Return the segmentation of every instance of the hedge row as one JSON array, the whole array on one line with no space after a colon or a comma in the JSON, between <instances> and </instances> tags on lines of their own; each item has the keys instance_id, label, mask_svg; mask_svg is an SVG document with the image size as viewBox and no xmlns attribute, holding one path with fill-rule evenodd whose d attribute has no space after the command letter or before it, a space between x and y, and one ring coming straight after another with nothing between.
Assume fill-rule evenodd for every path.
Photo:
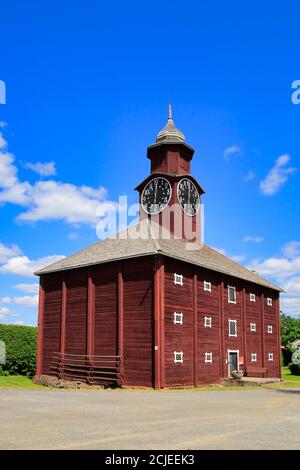
<instances>
[{"instance_id":1,"label":"hedge row","mask_svg":"<svg viewBox=\"0 0 300 470\"><path fill-rule=\"evenodd\" d=\"M9 325L0 324L0 340L4 342L6 351L6 359L5 364L0 365L0 375L25 375L31 377L35 374L36 362L37 327Z\"/></svg>"}]
</instances>

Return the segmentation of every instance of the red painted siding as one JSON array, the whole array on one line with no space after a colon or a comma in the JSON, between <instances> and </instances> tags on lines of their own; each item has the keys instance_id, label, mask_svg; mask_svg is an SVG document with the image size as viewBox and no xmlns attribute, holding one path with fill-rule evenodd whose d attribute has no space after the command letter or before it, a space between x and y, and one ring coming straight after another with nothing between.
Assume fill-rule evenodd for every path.
<instances>
[{"instance_id":1,"label":"red painted siding","mask_svg":"<svg viewBox=\"0 0 300 470\"><path fill-rule=\"evenodd\" d=\"M82 355L86 354L87 344L87 296L88 274L87 269L76 269L78 270L67 271L65 277L67 291L66 306L66 319L65 342L65 353L70 354Z\"/></svg>"},{"instance_id":2,"label":"red painted siding","mask_svg":"<svg viewBox=\"0 0 300 470\"><path fill-rule=\"evenodd\" d=\"M167 259L165 261L165 286L164 290L165 306L165 382L166 386L188 386L193 385L193 268L185 263ZM174 351L183 351L183 363L174 363ZM183 325L178 324L174 324L174 312L183 313ZM183 286L174 284L174 273L183 274Z\"/></svg>"},{"instance_id":3,"label":"red painted siding","mask_svg":"<svg viewBox=\"0 0 300 470\"><path fill-rule=\"evenodd\" d=\"M261 294L262 292L260 287L250 284L246 285L245 293L246 297L245 301L246 307L246 314L245 316L246 320L245 324L246 336L246 346L247 352L246 361L248 366L263 366L262 357L262 327L261 304ZM257 362L255 363L251 362L251 354L256 352L257 356ZM250 323L256 323L256 331L250 331ZM255 294L255 302L250 301L250 293Z\"/></svg>"},{"instance_id":4,"label":"red painted siding","mask_svg":"<svg viewBox=\"0 0 300 470\"><path fill-rule=\"evenodd\" d=\"M50 365L53 360L53 354L59 352L60 344L61 298L62 278L62 274L49 274L44 277L45 294L44 307L43 339L42 370L43 374L51 375Z\"/></svg>"},{"instance_id":5,"label":"red painted siding","mask_svg":"<svg viewBox=\"0 0 300 470\"><path fill-rule=\"evenodd\" d=\"M228 350L239 350L239 357L243 356L244 352L242 346L243 345L242 338L243 331L242 328L241 303L242 297L242 284L240 280L233 278L228 277L224 277L224 291L223 295L224 301L224 340L225 348L223 360L223 366L224 376L228 378L228 366L227 362L228 356ZM236 303L230 303L228 300L228 286L236 287ZM237 337L229 336L229 320L236 320L237 328Z\"/></svg>"},{"instance_id":6,"label":"red painted siding","mask_svg":"<svg viewBox=\"0 0 300 470\"><path fill-rule=\"evenodd\" d=\"M153 257L146 257L133 260L123 261L124 319L124 385L130 385L153 387L153 285L154 263Z\"/></svg>"},{"instance_id":7,"label":"red painted siding","mask_svg":"<svg viewBox=\"0 0 300 470\"><path fill-rule=\"evenodd\" d=\"M220 324L219 307L219 276L215 273L204 269L197 272L198 281L197 285L198 295L198 346L197 350L198 354L198 384L209 384L218 383L220 380L220 358L219 335ZM212 352L212 363L205 363L205 352ZM204 281L211 282L211 292L204 290ZM211 327L205 327L205 317L211 317Z\"/></svg>"},{"instance_id":8,"label":"red painted siding","mask_svg":"<svg viewBox=\"0 0 300 470\"><path fill-rule=\"evenodd\" d=\"M116 263L110 263L109 265L96 267L93 272L93 277L95 285L95 320L94 353L96 355L117 355L118 336L117 319L117 267Z\"/></svg>"},{"instance_id":9,"label":"red painted siding","mask_svg":"<svg viewBox=\"0 0 300 470\"><path fill-rule=\"evenodd\" d=\"M274 292L270 291L265 291L264 314L264 326L265 348L265 365L268 369L268 377L278 377L278 361L280 360L279 353L277 346L277 337L278 333L277 328L277 322L276 301L277 297ZM272 306L267 306L267 299L268 297L272 299ZM269 361L268 354L273 352L273 361ZM268 325L272 326L272 333L268 333Z\"/></svg>"}]
</instances>

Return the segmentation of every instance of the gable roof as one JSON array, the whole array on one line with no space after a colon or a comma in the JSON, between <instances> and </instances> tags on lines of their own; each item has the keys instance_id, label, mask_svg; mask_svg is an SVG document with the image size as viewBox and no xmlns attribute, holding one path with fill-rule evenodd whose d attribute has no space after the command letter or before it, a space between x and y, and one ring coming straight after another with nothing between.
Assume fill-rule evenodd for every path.
<instances>
[{"instance_id":1,"label":"gable roof","mask_svg":"<svg viewBox=\"0 0 300 470\"><path fill-rule=\"evenodd\" d=\"M165 228L161 234L161 228L154 222L150 223L147 219L136 225L131 226L115 235L107 238L73 254L37 271L35 274L38 275L99 264L130 258L159 254L231 276L278 291L283 291L280 287L261 277L258 273L247 268L237 263L205 244L194 243L190 243L182 239L175 239Z\"/></svg>"}]
</instances>

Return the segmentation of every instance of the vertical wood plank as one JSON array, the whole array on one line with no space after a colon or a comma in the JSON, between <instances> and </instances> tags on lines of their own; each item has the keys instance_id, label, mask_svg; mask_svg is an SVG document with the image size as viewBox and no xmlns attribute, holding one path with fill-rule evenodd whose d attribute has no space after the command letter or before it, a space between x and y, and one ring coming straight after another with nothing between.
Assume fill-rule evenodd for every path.
<instances>
[{"instance_id":1,"label":"vertical wood plank","mask_svg":"<svg viewBox=\"0 0 300 470\"><path fill-rule=\"evenodd\" d=\"M264 293L262 293L261 296L261 331L262 339L261 337L262 345L262 367L265 367L265 328L264 309L264 304L265 300Z\"/></svg>"},{"instance_id":2,"label":"vertical wood plank","mask_svg":"<svg viewBox=\"0 0 300 470\"><path fill-rule=\"evenodd\" d=\"M42 374L43 364L43 338L44 330L43 332L44 326L43 328L44 322L44 305L45 295L44 284L44 280L43 276L40 277L39 296L38 319L38 326L37 349L37 356L36 375L39 375L38 376Z\"/></svg>"},{"instance_id":3,"label":"vertical wood plank","mask_svg":"<svg viewBox=\"0 0 300 470\"><path fill-rule=\"evenodd\" d=\"M93 278L93 272L90 266L88 273L88 289L87 296L88 300L87 305L87 355L91 356L94 355L94 338L95 316L95 286Z\"/></svg>"},{"instance_id":4,"label":"vertical wood plank","mask_svg":"<svg viewBox=\"0 0 300 470\"><path fill-rule=\"evenodd\" d=\"M63 273L62 286L61 307L61 319L60 340L60 353L63 354L65 353L65 345L66 325L66 312L67 292L65 276L65 273Z\"/></svg>"},{"instance_id":5,"label":"vertical wood plank","mask_svg":"<svg viewBox=\"0 0 300 470\"><path fill-rule=\"evenodd\" d=\"M159 256L155 256L154 259L155 266L154 269L154 362L153 360L154 368L154 388L158 390L161 386L160 373L160 367L161 363L160 358L161 353L160 334L160 325L161 309L160 288L161 260Z\"/></svg>"},{"instance_id":6,"label":"vertical wood plank","mask_svg":"<svg viewBox=\"0 0 300 470\"><path fill-rule=\"evenodd\" d=\"M121 356L121 357L123 361L124 349L124 289L123 272L122 270L123 268L121 260L118 264L118 275L117 279L118 287L118 323L118 355Z\"/></svg>"},{"instance_id":7,"label":"vertical wood plank","mask_svg":"<svg viewBox=\"0 0 300 470\"><path fill-rule=\"evenodd\" d=\"M243 286L241 296L241 318L242 338L242 348L244 359L244 371L248 370L247 369L247 334L246 313L246 297L245 286Z\"/></svg>"},{"instance_id":8,"label":"vertical wood plank","mask_svg":"<svg viewBox=\"0 0 300 470\"><path fill-rule=\"evenodd\" d=\"M219 331L220 331L219 337L220 341L220 374L221 378L226 377L227 377L228 373L225 373L226 364L225 361L226 357L225 356L225 348L224 327L224 282L222 279L219 285L219 315L220 327Z\"/></svg>"},{"instance_id":9,"label":"vertical wood plank","mask_svg":"<svg viewBox=\"0 0 300 470\"><path fill-rule=\"evenodd\" d=\"M281 340L280 321L280 294L278 294L278 298L276 300L276 316L277 336L277 353L278 371L278 377L281 378Z\"/></svg>"},{"instance_id":10,"label":"vertical wood plank","mask_svg":"<svg viewBox=\"0 0 300 470\"><path fill-rule=\"evenodd\" d=\"M165 258L161 257L160 280L160 290L161 288L160 296L161 300L160 319L160 348L161 370L161 388L165 388L165 325L164 327L165 305L164 293L165 283L165 272L164 259Z\"/></svg>"},{"instance_id":11,"label":"vertical wood plank","mask_svg":"<svg viewBox=\"0 0 300 470\"><path fill-rule=\"evenodd\" d=\"M198 314L197 316L198 306L197 286L198 282L197 275L197 270L195 269L193 277L193 375L194 387L198 387L198 341L197 343L198 335Z\"/></svg>"}]
</instances>

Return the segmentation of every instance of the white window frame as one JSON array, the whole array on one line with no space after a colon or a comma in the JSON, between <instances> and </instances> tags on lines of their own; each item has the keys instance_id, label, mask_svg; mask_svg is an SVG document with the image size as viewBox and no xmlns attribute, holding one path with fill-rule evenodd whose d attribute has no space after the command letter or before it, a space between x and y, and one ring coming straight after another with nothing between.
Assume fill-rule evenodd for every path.
<instances>
[{"instance_id":1,"label":"white window frame","mask_svg":"<svg viewBox=\"0 0 300 470\"><path fill-rule=\"evenodd\" d=\"M227 286L228 290L228 303L231 303L236 304L236 288L235 286L231 286L229 285ZM233 289L234 293L234 300L235 298L234 302L233 300L230 300L230 290Z\"/></svg>"},{"instance_id":2,"label":"white window frame","mask_svg":"<svg viewBox=\"0 0 300 470\"><path fill-rule=\"evenodd\" d=\"M179 312L174 312L173 316L174 316L173 322L175 323L173 324L177 324L182 325L183 323L183 313Z\"/></svg>"},{"instance_id":3,"label":"white window frame","mask_svg":"<svg viewBox=\"0 0 300 470\"><path fill-rule=\"evenodd\" d=\"M231 337L237 337L237 320L229 319L228 322L228 336ZM233 323L235 324L235 334L231 334L230 331L230 324Z\"/></svg>"},{"instance_id":4,"label":"white window frame","mask_svg":"<svg viewBox=\"0 0 300 470\"><path fill-rule=\"evenodd\" d=\"M183 363L183 351L174 351L174 362L175 364L179 363Z\"/></svg>"},{"instance_id":5,"label":"white window frame","mask_svg":"<svg viewBox=\"0 0 300 470\"><path fill-rule=\"evenodd\" d=\"M274 354L272 353L268 353L268 360L269 362L273 362L274 360Z\"/></svg>"},{"instance_id":6,"label":"white window frame","mask_svg":"<svg viewBox=\"0 0 300 470\"><path fill-rule=\"evenodd\" d=\"M213 327L212 326L212 318L210 317L205 316L204 319L204 327L209 328Z\"/></svg>"},{"instance_id":7,"label":"white window frame","mask_svg":"<svg viewBox=\"0 0 300 470\"><path fill-rule=\"evenodd\" d=\"M252 332L256 332L256 323L250 323L250 331Z\"/></svg>"},{"instance_id":8,"label":"white window frame","mask_svg":"<svg viewBox=\"0 0 300 470\"><path fill-rule=\"evenodd\" d=\"M211 352L205 352L205 362L206 364L214 362L213 361L213 353Z\"/></svg>"},{"instance_id":9,"label":"white window frame","mask_svg":"<svg viewBox=\"0 0 300 470\"><path fill-rule=\"evenodd\" d=\"M273 332L273 326L271 325L267 325L267 332L268 334L272 334Z\"/></svg>"},{"instance_id":10,"label":"white window frame","mask_svg":"<svg viewBox=\"0 0 300 470\"><path fill-rule=\"evenodd\" d=\"M254 293L250 293L249 296L251 302L256 302L256 294Z\"/></svg>"},{"instance_id":11,"label":"white window frame","mask_svg":"<svg viewBox=\"0 0 300 470\"><path fill-rule=\"evenodd\" d=\"M267 300L267 304L268 306L272 306L272 298L269 298L268 296Z\"/></svg>"},{"instance_id":12,"label":"white window frame","mask_svg":"<svg viewBox=\"0 0 300 470\"><path fill-rule=\"evenodd\" d=\"M251 353L251 362L257 362L257 353Z\"/></svg>"},{"instance_id":13,"label":"white window frame","mask_svg":"<svg viewBox=\"0 0 300 470\"><path fill-rule=\"evenodd\" d=\"M211 292L212 290L212 286L210 281L205 281L204 279L204 291Z\"/></svg>"},{"instance_id":14,"label":"white window frame","mask_svg":"<svg viewBox=\"0 0 300 470\"><path fill-rule=\"evenodd\" d=\"M174 283L175 285L179 285L183 286L183 275L175 273L174 274Z\"/></svg>"}]
</instances>

